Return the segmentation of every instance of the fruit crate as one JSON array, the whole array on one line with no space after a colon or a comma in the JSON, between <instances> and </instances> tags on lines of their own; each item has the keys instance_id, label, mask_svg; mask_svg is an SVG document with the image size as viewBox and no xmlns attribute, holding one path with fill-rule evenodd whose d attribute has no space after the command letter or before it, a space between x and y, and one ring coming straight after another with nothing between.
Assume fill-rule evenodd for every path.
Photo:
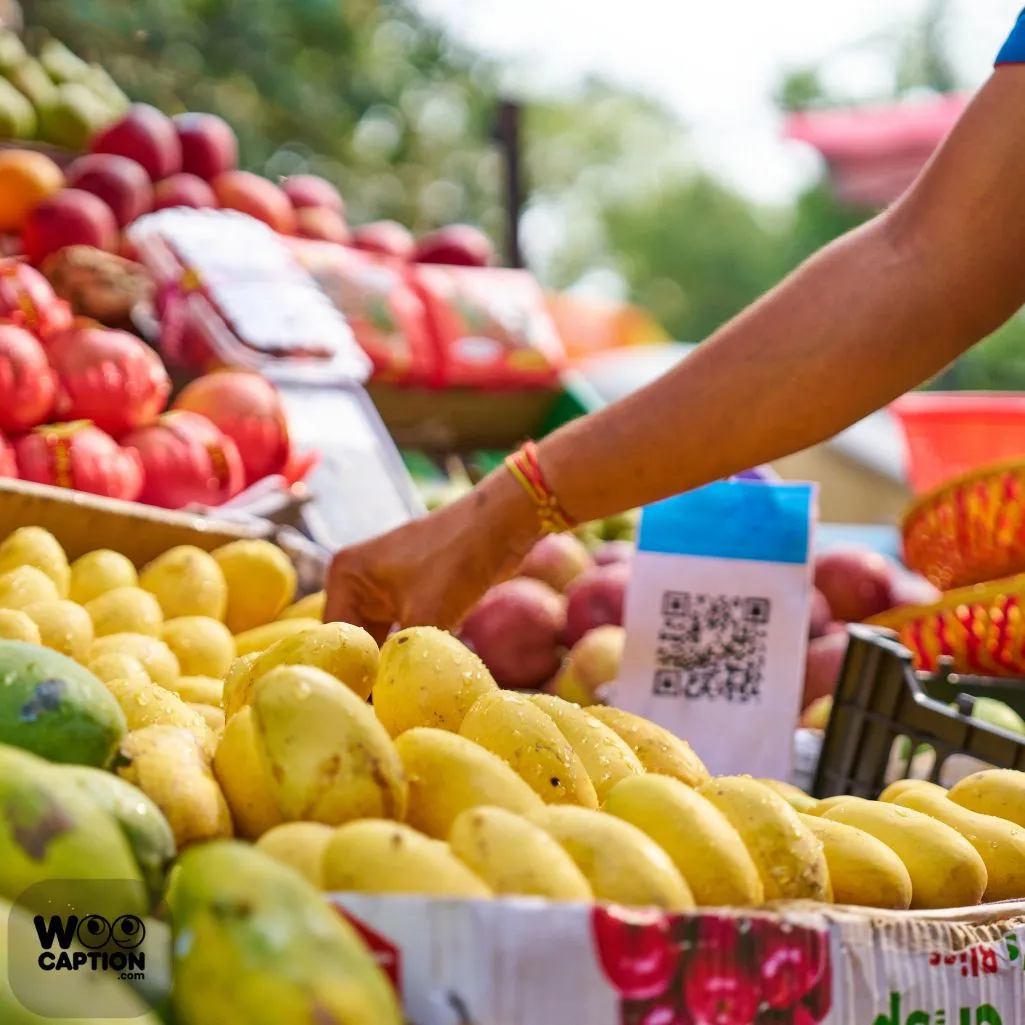
<instances>
[{"instance_id":1,"label":"fruit crate","mask_svg":"<svg viewBox=\"0 0 1025 1025\"><path fill-rule=\"evenodd\" d=\"M925 746L935 753L928 778L937 783L946 762L955 757L969 759L983 766L1025 770L1025 738L971 717L975 698L986 697L1005 702L1021 714L1025 713L1025 681L955 675L946 666L930 677L913 670L911 652L895 640L891 632L860 625L849 626L849 645L834 693L833 708L825 733L812 789L813 797L822 798L845 794L872 799L878 798L896 767L898 778L911 775L913 756Z\"/></svg>"}]
</instances>

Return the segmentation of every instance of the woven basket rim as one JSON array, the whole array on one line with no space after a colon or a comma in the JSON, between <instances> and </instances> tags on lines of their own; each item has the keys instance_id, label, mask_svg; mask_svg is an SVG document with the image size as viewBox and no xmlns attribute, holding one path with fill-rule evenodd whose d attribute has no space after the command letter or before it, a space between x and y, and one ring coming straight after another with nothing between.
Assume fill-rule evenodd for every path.
<instances>
[{"instance_id":1,"label":"woven basket rim","mask_svg":"<svg viewBox=\"0 0 1025 1025\"><path fill-rule=\"evenodd\" d=\"M941 600L931 604L901 606L865 620L867 625L896 629L916 620L935 615L965 604L993 604L1001 597L1025 597L1025 572L993 581L963 586L943 593Z\"/></svg>"},{"instance_id":2,"label":"woven basket rim","mask_svg":"<svg viewBox=\"0 0 1025 1025\"><path fill-rule=\"evenodd\" d=\"M902 533L906 533L912 522L931 506L935 505L966 485L979 482L989 477L1002 475L1015 470L1025 472L1025 456L1019 458L995 463L969 471L952 478L929 492L913 500L902 517L901 526Z\"/></svg>"}]
</instances>

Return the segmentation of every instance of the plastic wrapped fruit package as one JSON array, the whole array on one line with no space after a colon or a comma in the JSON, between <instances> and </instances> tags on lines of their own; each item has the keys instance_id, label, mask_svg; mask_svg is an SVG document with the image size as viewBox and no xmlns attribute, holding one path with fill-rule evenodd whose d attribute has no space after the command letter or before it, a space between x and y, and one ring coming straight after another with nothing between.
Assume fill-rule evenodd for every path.
<instances>
[{"instance_id":1,"label":"plastic wrapped fruit package","mask_svg":"<svg viewBox=\"0 0 1025 1025\"><path fill-rule=\"evenodd\" d=\"M103 496L133 501L139 497L143 481L142 467L137 453L131 449L120 446L107 434L87 421L42 426L13 442L20 478L33 482L73 489Z\"/></svg>"},{"instance_id":2,"label":"plastic wrapped fruit package","mask_svg":"<svg viewBox=\"0 0 1025 1025\"><path fill-rule=\"evenodd\" d=\"M441 367L440 385L494 388L555 385L566 360L564 348L546 304L544 294L535 278L526 271L492 268L415 265L408 269L409 279L423 300L434 335Z\"/></svg>"},{"instance_id":3,"label":"plastic wrapped fruit package","mask_svg":"<svg viewBox=\"0 0 1025 1025\"><path fill-rule=\"evenodd\" d=\"M373 363L376 380L396 383L422 385L434 383L437 377L437 358L428 325L423 301L406 281L404 263L383 255L334 244L295 239L289 242L299 260L333 304L347 319L360 346Z\"/></svg>"}]
</instances>

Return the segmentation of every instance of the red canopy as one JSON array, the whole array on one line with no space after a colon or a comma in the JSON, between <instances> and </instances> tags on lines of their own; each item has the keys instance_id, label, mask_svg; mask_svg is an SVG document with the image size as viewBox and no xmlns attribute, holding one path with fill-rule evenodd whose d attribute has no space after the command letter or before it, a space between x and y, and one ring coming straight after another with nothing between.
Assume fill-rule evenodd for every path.
<instances>
[{"instance_id":1,"label":"red canopy","mask_svg":"<svg viewBox=\"0 0 1025 1025\"><path fill-rule=\"evenodd\" d=\"M956 122L967 103L967 97L951 94L929 100L855 109L811 111L790 115L785 124L784 137L810 144L819 151L826 161L837 193L842 200L859 205L886 206L899 196L913 180Z\"/></svg>"}]
</instances>

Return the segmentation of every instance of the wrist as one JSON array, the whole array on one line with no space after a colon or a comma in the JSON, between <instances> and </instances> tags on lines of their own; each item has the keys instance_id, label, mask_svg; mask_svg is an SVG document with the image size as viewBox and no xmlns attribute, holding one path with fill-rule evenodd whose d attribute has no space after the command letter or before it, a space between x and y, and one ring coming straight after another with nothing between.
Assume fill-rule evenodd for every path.
<instances>
[{"instance_id":1,"label":"wrist","mask_svg":"<svg viewBox=\"0 0 1025 1025\"><path fill-rule=\"evenodd\" d=\"M476 513L487 530L502 540L503 545L517 556L522 558L543 533L536 506L524 489L506 467L501 466L480 483L473 493L477 504Z\"/></svg>"}]
</instances>

